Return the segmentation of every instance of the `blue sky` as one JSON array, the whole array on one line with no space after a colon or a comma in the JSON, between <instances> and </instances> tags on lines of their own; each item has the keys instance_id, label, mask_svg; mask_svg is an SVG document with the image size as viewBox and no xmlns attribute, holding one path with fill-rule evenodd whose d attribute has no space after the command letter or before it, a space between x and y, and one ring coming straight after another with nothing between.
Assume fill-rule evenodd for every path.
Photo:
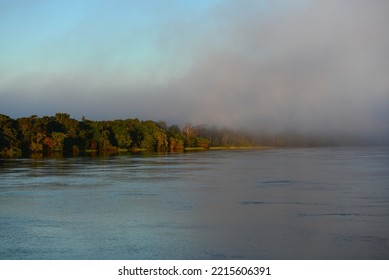
<instances>
[{"instance_id":1,"label":"blue sky","mask_svg":"<svg viewBox=\"0 0 389 280\"><path fill-rule=\"evenodd\" d=\"M0 0L0 113L15 117L33 115L51 115L57 112L69 112L75 119L84 116L93 119L137 118L160 120L182 124L187 122L274 131L294 130L338 133L343 132L366 134L378 131L383 135L389 134L389 81L389 40L387 34L389 2L380 0L364 1L308 0L209 0L205 1L165 0L81 0L77 1L53 0Z\"/></svg>"},{"instance_id":2,"label":"blue sky","mask_svg":"<svg viewBox=\"0 0 389 280\"><path fill-rule=\"evenodd\" d=\"M192 38L187 36L186 40L195 40L196 32L201 32L207 23L201 21L206 19L207 15L220 1L97 1L90 0L78 1L17 1L0 1L1 19L0 31L3 43L1 47L1 71L9 75L32 74L47 74L80 71L84 71L86 67L97 63L105 71L109 72L120 68L129 71L141 72L146 75L167 57L172 55L182 42L174 38L177 45L173 42L169 45L162 43L164 34L170 32L164 29L174 28L178 24L187 25L191 28ZM180 57L174 64L185 64L186 58Z\"/></svg>"}]
</instances>

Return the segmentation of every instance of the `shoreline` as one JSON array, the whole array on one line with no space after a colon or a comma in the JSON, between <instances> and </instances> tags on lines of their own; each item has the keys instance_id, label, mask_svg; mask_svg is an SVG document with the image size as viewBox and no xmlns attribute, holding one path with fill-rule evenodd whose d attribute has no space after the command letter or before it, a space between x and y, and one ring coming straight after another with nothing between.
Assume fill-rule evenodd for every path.
<instances>
[{"instance_id":1,"label":"shoreline","mask_svg":"<svg viewBox=\"0 0 389 280\"><path fill-rule=\"evenodd\" d=\"M275 146L215 146L207 148L203 147L187 147L182 150L178 151L168 151L158 152L150 151L146 149L135 148L129 149L121 149L101 151L94 149L87 149L83 151L79 151L75 153L71 152L67 152L59 151L38 153L40 152L22 153L22 152L10 154L0 154L0 159L21 158L47 158L88 156L92 156L92 157L101 155L140 154L144 153L151 154L173 154L191 152L197 152L220 151L231 151L254 150L267 150L279 148Z\"/></svg>"},{"instance_id":2,"label":"shoreline","mask_svg":"<svg viewBox=\"0 0 389 280\"><path fill-rule=\"evenodd\" d=\"M216 146L214 147L209 147L208 151L209 150L216 150L214 151L221 150L265 150L278 148L275 146Z\"/></svg>"}]
</instances>

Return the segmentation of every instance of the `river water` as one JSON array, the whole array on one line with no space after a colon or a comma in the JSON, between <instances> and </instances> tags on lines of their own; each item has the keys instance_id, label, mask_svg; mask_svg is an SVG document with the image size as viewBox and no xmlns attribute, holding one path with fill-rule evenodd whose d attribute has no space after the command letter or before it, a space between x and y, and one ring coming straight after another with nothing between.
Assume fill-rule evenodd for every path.
<instances>
[{"instance_id":1,"label":"river water","mask_svg":"<svg viewBox=\"0 0 389 280\"><path fill-rule=\"evenodd\" d=\"M153 155L121 155L102 157L85 157L0 159L0 259L389 259L389 148L363 148L282 149L250 151L222 151Z\"/></svg>"}]
</instances>

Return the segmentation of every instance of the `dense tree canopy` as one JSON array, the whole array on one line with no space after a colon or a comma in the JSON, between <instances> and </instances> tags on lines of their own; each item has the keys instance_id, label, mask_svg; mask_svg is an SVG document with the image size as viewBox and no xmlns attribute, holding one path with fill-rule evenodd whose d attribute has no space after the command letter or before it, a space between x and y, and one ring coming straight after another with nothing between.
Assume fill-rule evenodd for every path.
<instances>
[{"instance_id":1,"label":"dense tree canopy","mask_svg":"<svg viewBox=\"0 0 389 280\"><path fill-rule=\"evenodd\" d=\"M212 147L285 146L313 146L333 144L330 140L311 136L287 133L272 135L262 133L254 135L243 131L238 131L230 129L205 126L195 126L187 124L181 128L176 125L169 126L164 122L157 122L149 120L144 121L137 119L114 120L108 121L97 121L89 120L84 117L80 120L72 119L68 113L57 113L53 116L47 116L39 117L35 115L14 119L0 113L0 156L9 156L36 153L68 153L75 154L87 152L109 152L132 151L172 152L196 149L206 150Z\"/></svg>"},{"instance_id":2,"label":"dense tree canopy","mask_svg":"<svg viewBox=\"0 0 389 280\"><path fill-rule=\"evenodd\" d=\"M150 120L144 121L133 119L106 121L95 121L89 120L84 117L79 121L71 118L69 114L63 113L58 113L53 116L49 116L39 117L35 115L28 117L19 118L15 120L6 115L0 115L0 152L3 156L8 155L27 153L69 152L76 153L88 151L101 152L132 151L137 151L141 150L150 151L182 151L187 148L200 148L207 149L210 141L197 135L195 127L186 126L185 130L181 130L176 125L169 127L163 122L155 122ZM192 130L192 134L187 133L188 129Z\"/></svg>"}]
</instances>

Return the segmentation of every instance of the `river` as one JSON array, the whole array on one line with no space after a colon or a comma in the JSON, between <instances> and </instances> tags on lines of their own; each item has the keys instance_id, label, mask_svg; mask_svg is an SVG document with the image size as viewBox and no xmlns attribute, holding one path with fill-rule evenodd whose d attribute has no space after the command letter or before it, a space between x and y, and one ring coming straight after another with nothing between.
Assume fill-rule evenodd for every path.
<instances>
[{"instance_id":1,"label":"river","mask_svg":"<svg viewBox=\"0 0 389 280\"><path fill-rule=\"evenodd\" d=\"M389 148L373 147L339 148L282 149L235 151L215 151L171 154L123 155L92 157L30 158L0 159L0 259L241 259L389 259Z\"/></svg>"}]
</instances>

